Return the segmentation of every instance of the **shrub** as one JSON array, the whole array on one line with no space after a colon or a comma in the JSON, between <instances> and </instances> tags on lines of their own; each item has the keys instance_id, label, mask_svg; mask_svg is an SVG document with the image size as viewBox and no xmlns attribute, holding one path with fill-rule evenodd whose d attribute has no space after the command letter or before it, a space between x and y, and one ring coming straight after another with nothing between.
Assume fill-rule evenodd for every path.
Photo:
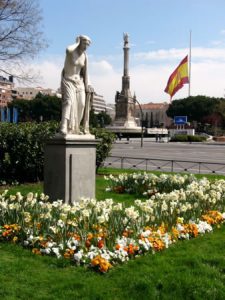
<instances>
[{"instance_id":1,"label":"shrub","mask_svg":"<svg viewBox=\"0 0 225 300\"><path fill-rule=\"evenodd\" d=\"M44 145L46 140L54 136L59 126L58 122L52 121L54 122L30 123L29 122L16 124L6 123L0 123L0 181L13 182L13 181L26 182L33 182L43 180L44 154ZM97 146L96 155L96 171L109 154L112 147L112 143L114 139L114 135L102 129L92 129L92 132L100 141Z\"/></svg>"},{"instance_id":2,"label":"shrub","mask_svg":"<svg viewBox=\"0 0 225 300\"><path fill-rule=\"evenodd\" d=\"M54 122L32 123L22 123L17 125L9 123L0 123L0 179L8 181L12 181L16 180L20 182L28 181L32 182L42 180L43 178L43 166L44 160L43 151L45 140L53 136L58 127L58 123Z\"/></svg>"},{"instance_id":3,"label":"shrub","mask_svg":"<svg viewBox=\"0 0 225 300\"><path fill-rule=\"evenodd\" d=\"M173 136L170 141L173 142L201 142L206 140L206 137L205 136L191 135L182 135L176 134L178 135Z\"/></svg>"},{"instance_id":4,"label":"shrub","mask_svg":"<svg viewBox=\"0 0 225 300\"><path fill-rule=\"evenodd\" d=\"M101 166L104 161L109 155L110 152L112 148L112 144L115 139L115 134L112 133L104 129L100 128L92 128L91 131L91 133L95 135L96 139L99 139L100 141L97 146L96 153L96 172L97 172L99 167Z\"/></svg>"},{"instance_id":5,"label":"shrub","mask_svg":"<svg viewBox=\"0 0 225 300\"><path fill-rule=\"evenodd\" d=\"M188 136L186 135L182 135L176 134L178 135L172 136L170 141L173 142L187 142L188 140Z\"/></svg>"},{"instance_id":6,"label":"shrub","mask_svg":"<svg viewBox=\"0 0 225 300\"><path fill-rule=\"evenodd\" d=\"M188 141L191 142L201 142L206 141L206 137L205 136L193 135L195 136L189 135L188 136Z\"/></svg>"}]
</instances>

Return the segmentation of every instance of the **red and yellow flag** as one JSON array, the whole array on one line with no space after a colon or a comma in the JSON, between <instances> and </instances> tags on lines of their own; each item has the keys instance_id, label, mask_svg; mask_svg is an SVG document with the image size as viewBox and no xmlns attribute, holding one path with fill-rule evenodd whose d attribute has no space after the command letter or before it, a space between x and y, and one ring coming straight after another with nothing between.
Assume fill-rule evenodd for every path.
<instances>
[{"instance_id":1,"label":"red and yellow flag","mask_svg":"<svg viewBox=\"0 0 225 300\"><path fill-rule=\"evenodd\" d=\"M169 78L167 85L164 91L170 95L171 97L172 98L175 93L180 89L182 88L184 84L189 83L188 72L188 56L186 56L181 62L177 68L174 71Z\"/></svg>"}]
</instances>

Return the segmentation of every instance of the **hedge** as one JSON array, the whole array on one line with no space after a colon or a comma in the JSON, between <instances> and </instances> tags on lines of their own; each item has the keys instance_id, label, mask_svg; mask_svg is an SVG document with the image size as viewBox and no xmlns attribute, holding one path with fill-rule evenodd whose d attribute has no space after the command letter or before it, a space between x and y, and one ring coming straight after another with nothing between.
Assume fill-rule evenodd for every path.
<instances>
[{"instance_id":1,"label":"hedge","mask_svg":"<svg viewBox=\"0 0 225 300\"><path fill-rule=\"evenodd\" d=\"M173 142L202 142L206 140L206 137L202 136L194 135L180 135L178 134L171 137L170 141Z\"/></svg>"},{"instance_id":2,"label":"hedge","mask_svg":"<svg viewBox=\"0 0 225 300\"><path fill-rule=\"evenodd\" d=\"M11 183L15 181L22 182L34 182L43 180L44 156L44 145L46 140L54 136L59 127L58 122L52 121L54 122L28 123L29 122L16 124L6 123L0 123L0 184L4 182ZM96 157L96 170L108 155L111 149L114 138L114 135L102 129L93 129L92 131L96 136L96 138L100 140L97 146Z\"/></svg>"}]
</instances>

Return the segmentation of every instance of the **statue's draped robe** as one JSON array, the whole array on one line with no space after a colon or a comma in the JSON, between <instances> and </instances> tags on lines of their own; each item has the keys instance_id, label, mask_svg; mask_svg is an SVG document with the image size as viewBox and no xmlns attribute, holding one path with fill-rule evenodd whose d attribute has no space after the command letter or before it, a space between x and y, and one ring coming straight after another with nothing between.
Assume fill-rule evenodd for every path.
<instances>
[{"instance_id":1,"label":"statue's draped robe","mask_svg":"<svg viewBox=\"0 0 225 300\"><path fill-rule=\"evenodd\" d=\"M80 123L84 129L84 133L89 133L89 120L90 102L92 101L93 93L86 92L88 84L87 63L87 57L85 53L85 62L84 66L81 70L80 75L76 75L74 79L72 80L64 77L64 69L62 72L61 84L62 100L62 114L68 121L68 132L74 134L80 134Z\"/></svg>"}]
</instances>

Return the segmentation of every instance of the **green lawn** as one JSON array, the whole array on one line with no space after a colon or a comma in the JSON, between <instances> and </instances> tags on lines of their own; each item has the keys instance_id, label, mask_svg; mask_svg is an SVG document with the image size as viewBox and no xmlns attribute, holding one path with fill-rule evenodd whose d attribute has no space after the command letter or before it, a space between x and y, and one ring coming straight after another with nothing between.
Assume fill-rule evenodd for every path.
<instances>
[{"instance_id":1,"label":"green lawn","mask_svg":"<svg viewBox=\"0 0 225 300\"><path fill-rule=\"evenodd\" d=\"M219 229L215 229L213 233L198 237L189 241L181 241L160 253L145 255L122 265L116 266L104 275L94 272L88 268L71 266L67 261L51 257L37 256L17 245L6 243L0 243L0 299L61 299L113 299L118 300L131 299L225 299L225 225ZM113 198L114 200L132 202L134 195L120 195L113 193L104 193L107 185L102 176L97 176L96 195L97 199ZM31 191L38 192L42 191L42 183L32 185L23 185L10 189L11 194L19 190L23 194ZM100 173L104 173L101 168ZM111 170L115 173L119 172Z\"/></svg>"},{"instance_id":2,"label":"green lawn","mask_svg":"<svg viewBox=\"0 0 225 300\"><path fill-rule=\"evenodd\" d=\"M104 275L96 273L88 269L81 267L76 267L67 265L53 257L41 257L33 255L29 250L25 250L18 246L4 243L0 244L0 299L117 299L204 299L225 299L225 257L224 253L225 245L225 227L207 235L188 241L181 241L177 244L162 252L154 255L149 254L114 268L108 273Z\"/></svg>"}]
</instances>

